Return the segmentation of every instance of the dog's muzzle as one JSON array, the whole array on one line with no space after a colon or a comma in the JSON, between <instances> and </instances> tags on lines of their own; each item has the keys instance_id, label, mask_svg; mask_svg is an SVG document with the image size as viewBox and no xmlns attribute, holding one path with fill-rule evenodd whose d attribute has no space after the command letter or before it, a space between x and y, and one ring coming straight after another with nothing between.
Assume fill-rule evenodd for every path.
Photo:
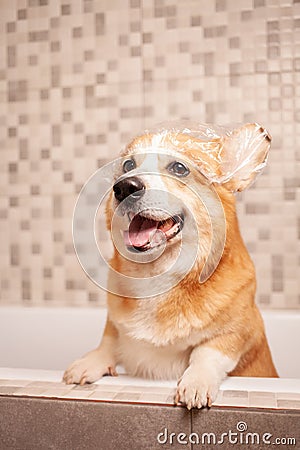
<instances>
[{"instance_id":1,"label":"dog's muzzle","mask_svg":"<svg viewBox=\"0 0 300 450\"><path fill-rule=\"evenodd\" d=\"M139 178L135 177L127 177L115 183L113 187L114 194L116 199L120 202L126 198L130 196L131 203L140 199L144 195L145 191L145 186Z\"/></svg>"},{"instance_id":2,"label":"dog's muzzle","mask_svg":"<svg viewBox=\"0 0 300 450\"><path fill-rule=\"evenodd\" d=\"M164 210L164 217L159 217L163 211L159 208L156 209L152 206L147 208L146 204L142 206L138 201L146 194L146 187L140 178L132 176L121 179L113 185L114 196L119 203L124 201L123 208L123 215L127 214L129 222L129 229L123 231L124 242L128 250L143 252L160 245L172 239L182 230L184 223L184 217L183 213L178 213L167 215ZM149 201L145 196L143 200ZM158 194L154 189L154 195ZM150 198L150 204L152 203Z\"/></svg>"}]
</instances>

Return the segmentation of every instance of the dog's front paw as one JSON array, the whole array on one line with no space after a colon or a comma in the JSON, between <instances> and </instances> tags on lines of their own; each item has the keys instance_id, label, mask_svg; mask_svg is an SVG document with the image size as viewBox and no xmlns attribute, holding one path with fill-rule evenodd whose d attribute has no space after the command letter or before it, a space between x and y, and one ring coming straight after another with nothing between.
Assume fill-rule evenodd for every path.
<instances>
[{"instance_id":1,"label":"dog's front paw","mask_svg":"<svg viewBox=\"0 0 300 450\"><path fill-rule=\"evenodd\" d=\"M184 373L180 380L178 381L176 394L174 400L175 404L185 404L189 410L192 408L210 407L215 400L219 389L219 381L216 376L211 373L196 370L189 367Z\"/></svg>"},{"instance_id":2,"label":"dog's front paw","mask_svg":"<svg viewBox=\"0 0 300 450\"><path fill-rule=\"evenodd\" d=\"M117 375L114 362L113 362L106 357L98 350L94 350L85 355L84 357L73 362L70 366L65 372L63 376L63 380L68 384L78 384L83 385L86 383L91 383L100 379L103 375L108 374L113 376Z\"/></svg>"}]
</instances>

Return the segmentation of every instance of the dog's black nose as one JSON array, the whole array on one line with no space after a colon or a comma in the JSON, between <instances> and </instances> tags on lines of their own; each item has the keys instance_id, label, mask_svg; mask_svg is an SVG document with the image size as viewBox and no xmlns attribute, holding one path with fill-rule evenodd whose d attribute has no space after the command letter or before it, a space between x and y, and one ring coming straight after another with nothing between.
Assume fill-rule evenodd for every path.
<instances>
[{"instance_id":1,"label":"dog's black nose","mask_svg":"<svg viewBox=\"0 0 300 450\"><path fill-rule=\"evenodd\" d=\"M141 198L144 194L145 190L145 186L139 178L135 177L129 177L125 178L114 184L113 188L114 194L117 200L121 202L122 201L130 195L133 202Z\"/></svg>"}]
</instances>

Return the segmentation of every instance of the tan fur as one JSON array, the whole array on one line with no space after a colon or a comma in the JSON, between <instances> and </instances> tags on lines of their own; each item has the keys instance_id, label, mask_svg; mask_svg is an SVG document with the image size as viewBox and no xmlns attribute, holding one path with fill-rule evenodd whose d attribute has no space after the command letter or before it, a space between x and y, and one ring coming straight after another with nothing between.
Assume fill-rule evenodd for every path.
<instances>
[{"instance_id":1,"label":"tan fur","mask_svg":"<svg viewBox=\"0 0 300 450\"><path fill-rule=\"evenodd\" d=\"M199 283L199 276L210 248L211 234L206 210L189 188L178 184L172 179L163 179L167 190L182 199L193 212L197 226L202 232L201 253L190 272L171 291L146 299L127 298L108 293L108 321L102 342L92 355L100 359L101 355L110 351L111 357L106 360L106 372L112 373L116 363L122 363L130 374L156 378L179 378L176 400L186 403L188 407L202 407L214 400L219 384L226 374L237 376L278 377L266 339L262 318L254 302L256 283L254 267L240 234L235 206L235 199L229 189L239 190L245 188L255 175L242 169L242 176L236 175L224 185L216 184L210 186L196 169L191 170L189 183L202 187L204 197L213 202L216 194L222 203L226 221L226 237L224 251L215 271L204 283ZM159 151L166 150L191 162L196 166L211 166L216 173L222 173L222 159L230 145L223 140L213 140L209 143L180 134L166 133L160 141ZM158 269L174 257L175 245L166 248L159 261L143 265L125 260L116 250L111 262L113 269L133 277L137 272L146 277L159 273ZM66 372L65 381L72 382L93 381L103 374L103 364L99 364L98 374L89 377L86 371L82 374L86 361L81 359ZM148 133L133 140L124 151L124 156L143 152L157 143L157 135ZM109 229L114 208L112 195L107 204L107 224ZM245 125L238 133L260 133L251 125ZM261 154L255 155L254 165L266 156L266 146L263 142ZM208 145L213 151L207 152ZM266 133L265 140L270 139Z\"/></svg>"}]
</instances>

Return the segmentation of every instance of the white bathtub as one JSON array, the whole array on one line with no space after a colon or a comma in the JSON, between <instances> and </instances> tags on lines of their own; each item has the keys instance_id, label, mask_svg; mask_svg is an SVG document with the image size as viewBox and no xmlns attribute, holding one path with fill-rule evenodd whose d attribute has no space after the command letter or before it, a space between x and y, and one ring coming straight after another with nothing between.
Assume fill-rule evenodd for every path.
<instances>
[{"instance_id":1,"label":"white bathtub","mask_svg":"<svg viewBox=\"0 0 300 450\"><path fill-rule=\"evenodd\" d=\"M106 310L91 308L32 308L10 307L2 306L0 310L0 367L55 370L64 370L72 360L80 356L97 345L102 335L106 314ZM281 377L286 378L300 378L300 362L299 353L300 331L300 311L264 311L263 315L265 322L267 334L276 367Z\"/></svg>"}]
</instances>

